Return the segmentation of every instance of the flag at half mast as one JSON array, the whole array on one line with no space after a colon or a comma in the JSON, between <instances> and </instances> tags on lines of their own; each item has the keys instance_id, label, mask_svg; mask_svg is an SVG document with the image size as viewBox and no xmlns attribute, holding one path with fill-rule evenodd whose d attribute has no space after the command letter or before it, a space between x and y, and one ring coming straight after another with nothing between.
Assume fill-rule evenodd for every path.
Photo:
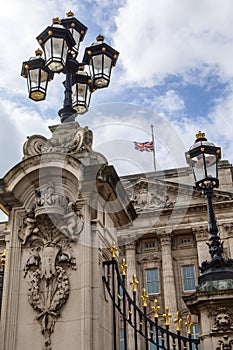
<instances>
[{"instance_id":1,"label":"flag at half mast","mask_svg":"<svg viewBox=\"0 0 233 350\"><path fill-rule=\"evenodd\" d=\"M153 156L153 159L154 171L156 171L156 166L155 149L155 144L154 131L154 127L155 126L151 125L151 131L152 141L142 142L144 143L135 142L134 140L134 145L135 149L140 151L143 152L143 151L152 152Z\"/></svg>"},{"instance_id":2,"label":"flag at half mast","mask_svg":"<svg viewBox=\"0 0 233 350\"><path fill-rule=\"evenodd\" d=\"M143 152L143 151L152 152L154 151L154 146L153 141L143 142L144 143L135 142L134 140L134 145L135 149L140 151Z\"/></svg>"}]
</instances>

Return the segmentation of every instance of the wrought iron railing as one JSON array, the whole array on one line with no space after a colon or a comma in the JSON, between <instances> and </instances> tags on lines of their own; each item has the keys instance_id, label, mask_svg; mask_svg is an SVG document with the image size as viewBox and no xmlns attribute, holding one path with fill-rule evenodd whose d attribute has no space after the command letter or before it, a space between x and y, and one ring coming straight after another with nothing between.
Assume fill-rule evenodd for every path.
<instances>
[{"instance_id":1,"label":"wrought iron railing","mask_svg":"<svg viewBox=\"0 0 233 350\"><path fill-rule=\"evenodd\" d=\"M164 314L159 315L160 308L156 299L153 301L153 305L149 311L148 305L148 295L143 287L141 299L143 305L141 309L137 304L137 288L138 282L135 274L131 283L132 287L132 298L129 294L126 288L126 270L127 266L124 258L119 269L114 250L112 260L108 260L103 263L104 271L103 281L106 288L111 299L113 307L113 335L114 337L113 350L119 350L118 314L120 314L123 327L124 337L124 341L121 346L120 350L196 350L200 350L200 343L199 339L194 339L192 335L192 328L194 324L191 320L191 315L188 315L185 324L187 331L187 336L181 335L181 327L182 319L177 311L175 322L177 334L170 331L170 319L172 316L169 312L169 310L166 306ZM133 334L129 348L127 333L132 329L131 334ZM160 316L165 320L165 327L159 326L159 319ZM153 313L153 320L147 316L151 310Z\"/></svg>"}]
</instances>

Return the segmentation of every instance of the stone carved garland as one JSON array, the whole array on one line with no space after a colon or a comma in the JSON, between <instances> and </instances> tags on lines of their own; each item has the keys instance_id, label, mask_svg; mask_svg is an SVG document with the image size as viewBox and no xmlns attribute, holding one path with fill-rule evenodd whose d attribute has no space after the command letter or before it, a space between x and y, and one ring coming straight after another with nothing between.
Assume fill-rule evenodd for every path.
<instances>
[{"instance_id":1,"label":"stone carved garland","mask_svg":"<svg viewBox=\"0 0 233 350\"><path fill-rule=\"evenodd\" d=\"M53 333L56 321L59 318L62 307L67 301L70 293L70 284L67 272L68 268L76 269L76 262L72 253L71 242L77 239L83 227L83 222L80 212L78 217L74 210L74 203L67 203L66 214L62 217L57 217L52 214L37 213L38 199L42 199L42 191L40 195L37 199L36 204L26 215L24 224L19 231L19 236L25 248L29 250L29 255L24 266L24 276L28 283L28 301L37 313L37 319L41 326L41 331L44 337L44 350L52 350L51 341L51 334Z\"/></svg>"}]
</instances>

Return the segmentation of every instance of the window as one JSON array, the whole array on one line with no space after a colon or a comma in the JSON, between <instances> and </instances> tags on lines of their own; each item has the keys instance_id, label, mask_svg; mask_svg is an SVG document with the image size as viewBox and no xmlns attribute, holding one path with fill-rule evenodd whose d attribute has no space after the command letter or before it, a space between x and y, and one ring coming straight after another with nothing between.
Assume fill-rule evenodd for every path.
<instances>
[{"instance_id":1,"label":"window","mask_svg":"<svg viewBox=\"0 0 233 350\"><path fill-rule=\"evenodd\" d=\"M144 248L146 249L150 249L155 247L155 241L148 241L144 243Z\"/></svg>"},{"instance_id":2,"label":"window","mask_svg":"<svg viewBox=\"0 0 233 350\"><path fill-rule=\"evenodd\" d=\"M124 350L125 348L125 340L124 333L124 329L120 329L120 350Z\"/></svg>"},{"instance_id":3,"label":"window","mask_svg":"<svg viewBox=\"0 0 233 350\"><path fill-rule=\"evenodd\" d=\"M147 269L146 272L146 289L148 294L158 294L159 292L159 284L158 273L158 269L154 268L156 269Z\"/></svg>"},{"instance_id":4,"label":"window","mask_svg":"<svg viewBox=\"0 0 233 350\"><path fill-rule=\"evenodd\" d=\"M122 286L120 285L119 284L118 293L120 297L123 297L123 292L124 294Z\"/></svg>"},{"instance_id":5,"label":"window","mask_svg":"<svg viewBox=\"0 0 233 350\"><path fill-rule=\"evenodd\" d=\"M187 266L182 266L182 272L183 290L186 291L192 291L196 289L195 282L195 269L194 265L191 265Z\"/></svg>"},{"instance_id":6,"label":"window","mask_svg":"<svg viewBox=\"0 0 233 350\"><path fill-rule=\"evenodd\" d=\"M192 241L188 238L184 238L180 240L180 244L183 245L189 245L191 242Z\"/></svg>"},{"instance_id":7,"label":"window","mask_svg":"<svg viewBox=\"0 0 233 350\"><path fill-rule=\"evenodd\" d=\"M193 331L193 337L194 339L198 339L199 335L199 326L198 324L194 324ZM197 348L199 350L200 350L200 343ZM196 349L195 345L193 345L193 349Z\"/></svg>"},{"instance_id":8,"label":"window","mask_svg":"<svg viewBox=\"0 0 233 350\"><path fill-rule=\"evenodd\" d=\"M148 329L149 346L149 350L156 350L160 349L160 345L162 350L162 338L161 340L162 336L160 330L158 330L158 338L156 342L156 331L154 326L152 331L153 335L152 335L150 330ZM152 341L149 340L151 339Z\"/></svg>"}]
</instances>

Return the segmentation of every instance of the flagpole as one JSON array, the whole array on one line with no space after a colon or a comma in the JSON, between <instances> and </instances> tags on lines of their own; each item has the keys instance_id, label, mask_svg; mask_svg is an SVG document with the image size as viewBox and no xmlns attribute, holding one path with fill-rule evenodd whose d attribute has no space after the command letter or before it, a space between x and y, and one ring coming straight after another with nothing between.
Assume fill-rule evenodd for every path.
<instances>
[{"instance_id":1,"label":"flagpole","mask_svg":"<svg viewBox=\"0 0 233 350\"><path fill-rule=\"evenodd\" d=\"M154 171L156 171L156 165L155 150L155 146L154 131L154 127L151 123L152 138L153 146L153 157Z\"/></svg>"}]
</instances>

